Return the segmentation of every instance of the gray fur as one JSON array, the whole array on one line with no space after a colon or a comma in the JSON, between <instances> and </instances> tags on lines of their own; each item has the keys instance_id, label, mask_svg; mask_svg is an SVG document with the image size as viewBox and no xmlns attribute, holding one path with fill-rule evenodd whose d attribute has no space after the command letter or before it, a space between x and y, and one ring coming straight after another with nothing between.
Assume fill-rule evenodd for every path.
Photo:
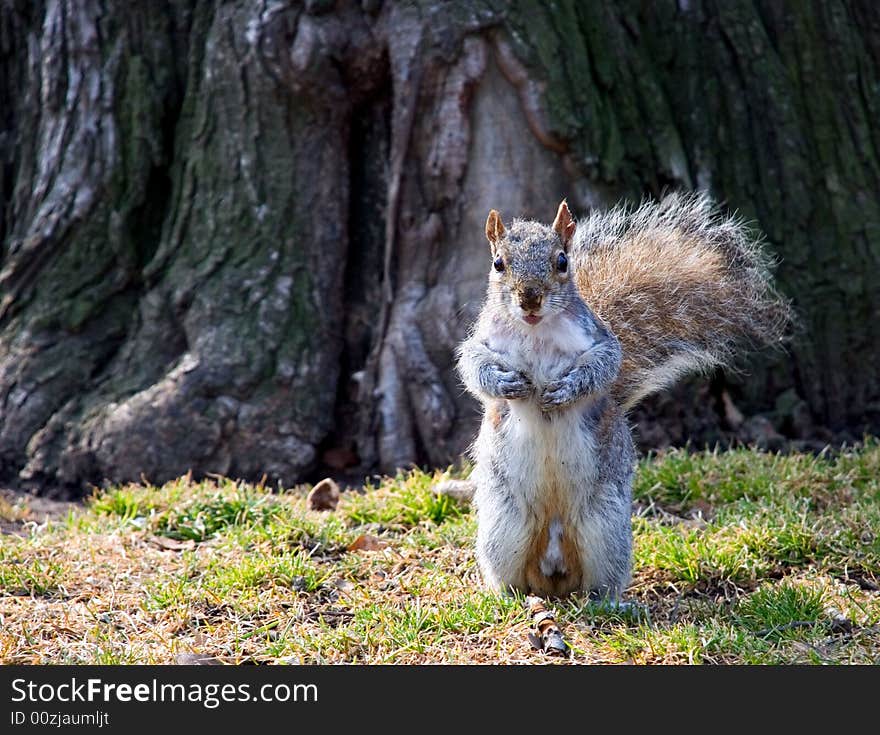
<instances>
[{"instance_id":1,"label":"gray fur","mask_svg":"<svg viewBox=\"0 0 880 735\"><path fill-rule=\"evenodd\" d=\"M478 523L477 556L485 580L492 588L530 590L525 573L526 557L536 534L549 527L552 538L575 539L580 551L580 587L601 596L619 597L628 583L630 570L630 492L635 455L627 426L609 392L622 363L620 342L583 302L569 273L559 273L556 263L563 246L553 230L534 222L515 221L492 253L504 259L504 272L491 271L486 303L470 338L460 345L458 367L466 388L485 404L503 398L509 410L485 417L472 453L476 465L472 478ZM543 295L540 325L524 325L520 292L525 285L539 286ZM553 573L566 568L554 540L537 566ZM553 482L558 496L552 509L545 507L545 483ZM614 444L607 444L603 430Z\"/></svg>"},{"instance_id":2,"label":"gray fur","mask_svg":"<svg viewBox=\"0 0 880 735\"><path fill-rule=\"evenodd\" d=\"M555 230L536 222L515 220L506 232L494 210L487 225L493 260L501 257L502 271L490 267L486 301L469 338L459 346L457 366L466 387L487 409L472 451L475 466L471 479L478 522L476 553L484 580L493 589L535 592L534 585L559 595L578 590L616 601L629 583L631 560L631 496L636 454L623 411L644 395L669 385L688 372L727 362L739 340L770 345L779 341L790 316L788 306L774 291L765 254L740 221L720 216L705 196L671 196L658 204L647 204L633 211L621 208L589 216L565 245ZM580 576L568 577L570 561L562 551L566 542L575 547ZM559 253L572 257L567 270L559 268ZM569 219L564 205L560 205L562 228Z\"/></svg>"}]
</instances>

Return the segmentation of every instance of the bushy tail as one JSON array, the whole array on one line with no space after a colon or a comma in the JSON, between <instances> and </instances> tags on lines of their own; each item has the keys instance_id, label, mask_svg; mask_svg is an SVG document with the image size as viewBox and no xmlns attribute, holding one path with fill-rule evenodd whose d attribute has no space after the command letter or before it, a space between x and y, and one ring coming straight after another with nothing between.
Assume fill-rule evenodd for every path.
<instances>
[{"instance_id":1,"label":"bushy tail","mask_svg":"<svg viewBox=\"0 0 880 735\"><path fill-rule=\"evenodd\" d=\"M623 207L596 213L578 223L573 249L577 262L577 285L586 302L620 339L623 350L623 364L614 391L621 404L628 409L644 397L669 386L688 373L730 363L738 348L781 343L791 316L789 305L774 289L770 270L771 260L741 221L720 215L708 196L670 194L659 203L646 203L634 210Z\"/></svg>"}]
</instances>

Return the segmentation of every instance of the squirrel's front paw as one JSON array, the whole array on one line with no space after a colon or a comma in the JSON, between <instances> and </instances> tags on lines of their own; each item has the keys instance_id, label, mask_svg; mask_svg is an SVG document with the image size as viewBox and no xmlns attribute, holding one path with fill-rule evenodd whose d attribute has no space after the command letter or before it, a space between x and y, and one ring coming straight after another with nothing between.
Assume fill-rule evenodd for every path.
<instances>
[{"instance_id":1,"label":"squirrel's front paw","mask_svg":"<svg viewBox=\"0 0 880 735\"><path fill-rule=\"evenodd\" d=\"M540 405L543 411L548 411L565 406L575 401L579 396L573 381L566 377L547 384L540 398Z\"/></svg>"},{"instance_id":2,"label":"squirrel's front paw","mask_svg":"<svg viewBox=\"0 0 880 735\"><path fill-rule=\"evenodd\" d=\"M481 372L481 383L486 392L495 397L510 399L524 398L531 394L533 387L531 382L523 373L516 371L508 371L497 365L487 365Z\"/></svg>"}]
</instances>

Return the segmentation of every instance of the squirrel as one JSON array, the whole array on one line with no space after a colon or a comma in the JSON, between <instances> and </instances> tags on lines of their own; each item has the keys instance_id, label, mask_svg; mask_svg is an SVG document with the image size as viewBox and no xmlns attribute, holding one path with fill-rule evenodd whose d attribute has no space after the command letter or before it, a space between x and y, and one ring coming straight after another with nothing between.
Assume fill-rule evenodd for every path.
<instances>
[{"instance_id":1,"label":"squirrel","mask_svg":"<svg viewBox=\"0 0 880 735\"><path fill-rule=\"evenodd\" d=\"M768 255L739 220L719 215L708 196L671 194L659 202L595 213L576 224L564 199L551 226L517 219L506 229L497 210L490 211L485 230L491 257L486 299L469 337L458 347L457 368L465 386L484 406L481 427L471 450L474 469L466 485L472 490L477 519L476 557L484 582L495 591L514 590L545 596L563 596L577 591L617 601L630 582L632 549L631 498L637 456L625 413L644 397L669 386L688 373L728 364L742 341L765 345L781 342L789 317L788 303L773 288Z\"/></svg>"}]
</instances>

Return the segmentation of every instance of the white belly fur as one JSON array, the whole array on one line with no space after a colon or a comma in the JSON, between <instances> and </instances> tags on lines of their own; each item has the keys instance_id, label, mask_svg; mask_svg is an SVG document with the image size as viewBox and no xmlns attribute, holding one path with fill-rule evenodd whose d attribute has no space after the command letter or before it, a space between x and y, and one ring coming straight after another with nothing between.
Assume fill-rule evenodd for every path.
<instances>
[{"instance_id":1,"label":"white belly fur","mask_svg":"<svg viewBox=\"0 0 880 735\"><path fill-rule=\"evenodd\" d=\"M509 364L523 370L536 386L536 393L532 398L507 401L509 415L496 430L484 425L475 447L477 493L475 499L480 522L478 542L508 547L504 569L496 569L504 585L522 586L526 551L541 532L549 527L551 531L541 565L542 570L553 568L561 534L572 533L583 524L572 520L583 517L582 511L596 477L596 449L594 439L578 425L591 396L572 405L553 411L548 419L541 410L537 399L546 384L560 378L573 367L576 357L594 344L591 336L565 316L558 316L555 324L542 324L535 328L495 330L488 347L509 358ZM491 489L490 465L502 457L511 492L516 500L517 517L511 517L510 507L501 508ZM577 540L584 582L594 577L586 547L593 545L579 533ZM496 580L488 579L489 583L499 587Z\"/></svg>"}]
</instances>

